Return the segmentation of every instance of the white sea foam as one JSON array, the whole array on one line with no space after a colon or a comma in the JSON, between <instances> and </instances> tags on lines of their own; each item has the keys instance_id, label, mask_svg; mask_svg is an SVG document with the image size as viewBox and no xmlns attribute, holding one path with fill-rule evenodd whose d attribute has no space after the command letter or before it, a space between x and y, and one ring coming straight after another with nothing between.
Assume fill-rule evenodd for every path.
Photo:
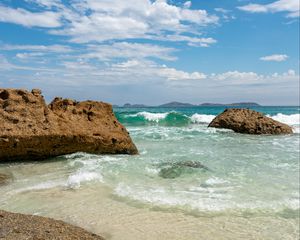
<instances>
[{"instance_id":1,"label":"white sea foam","mask_svg":"<svg viewBox=\"0 0 300 240\"><path fill-rule=\"evenodd\" d=\"M300 114L294 114L288 115L280 113L277 114L272 116L268 115L266 116L270 117L275 120L289 125L300 125Z\"/></svg>"},{"instance_id":2,"label":"white sea foam","mask_svg":"<svg viewBox=\"0 0 300 240\"><path fill-rule=\"evenodd\" d=\"M79 185L83 182L93 181L94 180L103 181L103 178L101 174L100 173L92 172L87 172L79 170L78 172L70 176L69 177L67 181L67 186L71 188L77 188L81 186Z\"/></svg>"},{"instance_id":3,"label":"white sea foam","mask_svg":"<svg viewBox=\"0 0 300 240\"><path fill-rule=\"evenodd\" d=\"M143 116L146 120L151 121L158 122L163 119L165 119L165 117L169 114L168 112L164 113L158 113L144 112L140 112L135 114L129 115L132 117L139 116Z\"/></svg>"},{"instance_id":4,"label":"white sea foam","mask_svg":"<svg viewBox=\"0 0 300 240\"><path fill-rule=\"evenodd\" d=\"M208 179L204 182L208 185L219 185L228 183L228 181L217 177L212 177Z\"/></svg>"},{"instance_id":5,"label":"white sea foam","mask_svg":"<svg viewBox=\"0 0 300 240\"><path fill-rule=\"evenodd\" d=\"M48 181L37 184L30 186L14 190L15 191L9 192L12 194L24 192L38 190L42 190L49 189L65 185L64 181L60 180L55 180L53 181Z\"/></svg>"},{"instance_id":6,"label":"white sea foam","mask_svg":"<svg viewBox=\"0 0 300 240\"><path fill-rule=\"evenodd\" d=\"M193 114L191 117L191 121L194 123L209 123L217 116L213 115L199 114L195 113L197 114Z\"/></svg>"},{"instance_id":7,"label":"white sea foam","mask_svg":"<svg viewBox=\"0 0 300 240\"><path fill-rule=\"evenodd\" d=\"M299 209L299 198L287 198L277 201L263 202L265 201L241 201L235 198L232 191L234 190L232 186L224 188L216 187L218 188L196 187L192 188L192 187L187 190L179 190L171 191L163 187L150 188L145 186L133 185L129 186L121 182L115 189L115 194L124 197L147 203L155 204L168 207L181 207L190 209L194 209L202 211L220 211L225 210L248 209L269 209L276 210L286 208Z\"/></svg>"}]
</instances>

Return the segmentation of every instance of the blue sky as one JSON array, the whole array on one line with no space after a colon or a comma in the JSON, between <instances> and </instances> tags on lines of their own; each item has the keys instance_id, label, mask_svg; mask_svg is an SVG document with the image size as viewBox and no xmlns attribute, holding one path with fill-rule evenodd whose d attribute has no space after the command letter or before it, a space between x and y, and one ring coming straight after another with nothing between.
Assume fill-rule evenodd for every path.
<instances>
[{"instance_id":1,"label":"blue sky","mask_svg":"<svg viewBox=\"0 0 300 240\"><path fill-rule=\"evenodd\" d=\"M299 0L293 0L201 0L195 1L153 0L0 0L0 87L25 88L41 88L46 99L50 100L55 96L74 98L78 100L91 99L107 101L116 104L132 103L159 104L170 101L179 101L195 103L210 102L226 103L244 101L254 101L267 105L299 105Z\"/></svg>"}]
</instances>

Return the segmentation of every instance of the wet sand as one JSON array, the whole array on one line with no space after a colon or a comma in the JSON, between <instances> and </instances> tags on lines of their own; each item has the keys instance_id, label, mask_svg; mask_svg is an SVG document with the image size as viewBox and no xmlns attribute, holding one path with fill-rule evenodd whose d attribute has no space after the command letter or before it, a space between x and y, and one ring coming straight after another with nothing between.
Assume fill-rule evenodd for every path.
<instances>
[{"instance_id":1,"label":"wet sand","mask_svg":"<svg viewBox=\"0 0 300 240\"><path fill-rule=\"evenodd\" d=\"M10 203L3 207L8 210L41 215L61 220L80 227L104 237L106 240L137 240L141 239L146 240L160 239L165 240L197 240L201 239L212 240L233 239L280 240L284 239L289 240L297 239L299 235L299 218L286 218L278 216L258 215L250 215L244 216L227 213L213 215L190 214L173 209L159 208L146 204L137 203L116 197L111 191L102 184L85 185L79 189L70 190L59 188L23 192L19 194L15 195L14 199L10 199Z\"/></svg>"}]
</instances>

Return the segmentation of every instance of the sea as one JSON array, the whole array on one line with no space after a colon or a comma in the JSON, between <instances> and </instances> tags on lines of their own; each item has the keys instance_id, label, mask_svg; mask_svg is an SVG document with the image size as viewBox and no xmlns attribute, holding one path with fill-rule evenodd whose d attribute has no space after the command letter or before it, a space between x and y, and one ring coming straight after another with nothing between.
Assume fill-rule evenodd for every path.
<instances>
[{"instance_id":1,"label":"sea","mask_svg":"<svg viewBox=\"0 0 300 240\"><path fill-rule=\"evenodd\" d=\"M50 217L71 223L101 235L106 239L125 240L144 240L148 239L167 240L226 239L230 240L241 239L279 239L299 239L299 201L300 116L300 106L272 106L250 107L274 119L292 126L294 133L289 135L248 135L235 133L231 130L208 128L208 124L226 108L222 106L214 107L202 107L186 108L161 108L157 107L137 108L114 108L115 115L128 130L139 151L139 155L95 155L80 152L39 162L6 163L0 165L0 173L10 174L13 180L8 184L0 187L0 209Z\"/></svg>"}]
</instances>

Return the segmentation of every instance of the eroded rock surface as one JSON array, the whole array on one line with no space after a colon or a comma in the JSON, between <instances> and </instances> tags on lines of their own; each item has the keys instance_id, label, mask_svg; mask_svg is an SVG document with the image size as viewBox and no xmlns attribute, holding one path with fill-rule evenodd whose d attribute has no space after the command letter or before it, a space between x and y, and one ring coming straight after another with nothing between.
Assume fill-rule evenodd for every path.
<instances>
[{"instance_id":1,"label":"eroded rock surface","mask_svg":"<svg viewBox=\"0 0 300 240\"><path fill-rule=\"evenodd\" d=\"M103 102L90 101L78 102L68 99L56 98L47 106L40 90L35 89L30 92L25 90L13 89L0 89L0 161L31 160L39 160L60 155L72 153L79 151L98 154L136 154L137 150L126 129L117 120L113 112L111 105Z\"/></svg>"},{"instance_id":2,"label":"eroded rock surface","mask_svg":"<svg viewBox=\"0 0 300 240\"><path fill-rule=\"evenodd\" d=\"M227 109L215 118L209 125L209 127L221 128L230 129L234 131L239 133L252 134L289 134L293 133L292 128L287 125L274 120L271 118L265 116L261 113L253 110L247 109Z\"/></svg>"},{"instance_id":3,"label":"eroded rock surface","mask_svg":"<svg viewBox=\"0 0 300 240\"><path fill-rule=\"evenodd\" d=\"M54 219L37 216L6 212L7 211L0 210L0 239L11 240L24 240L29 239L36 240L40 239L47 240L61 239L62 240L104 240L104 238L92 233L90 233L83 229Z\"/></svg>"}]
</instances>

